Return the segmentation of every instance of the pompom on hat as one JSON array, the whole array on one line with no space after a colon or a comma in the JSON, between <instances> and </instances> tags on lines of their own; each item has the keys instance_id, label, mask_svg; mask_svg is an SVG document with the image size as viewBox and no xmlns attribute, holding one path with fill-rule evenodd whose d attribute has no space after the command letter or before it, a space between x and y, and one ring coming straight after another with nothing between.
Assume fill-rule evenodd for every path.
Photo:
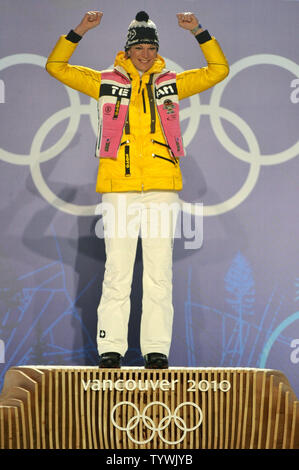
<instances>
[{"instance_id":1,"label":"pompom on hat","mask_svg":"<svg viewBox=\"0 0 299 470\"><path fill-rule=\"evenodd\" d=\"M125 52L132 46L138 44L152 44L159 48L159 40L156 25L149 19L149 15L143 11L139 11L136 15L135 19L131 22L128 29L127 38L125 46Z\"/></svg>"}]
</instances>

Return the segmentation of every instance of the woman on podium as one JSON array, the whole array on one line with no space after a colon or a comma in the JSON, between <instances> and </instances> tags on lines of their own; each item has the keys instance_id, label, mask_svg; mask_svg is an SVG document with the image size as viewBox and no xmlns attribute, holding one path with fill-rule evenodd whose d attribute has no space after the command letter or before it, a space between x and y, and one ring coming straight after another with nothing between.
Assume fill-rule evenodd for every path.
<instances>
[{"instance_id":1,"label":"woman on podium","mask_svg":"<svg viewBox=\"0 0 299 470\"><path fill-rule=\"evenodd\" d=\"M143 273L143 291L140 344L146 368L167 368L172 334L173 316L172 289L172 261L174 230L176 222L176 212L172 210L174 205L179 205L179 191L183 188L180 161L185 155L179 119L179 101L212 87L228 75L229 66L219 44L200 23L193 13L177 13L178 25L189 33L198 42L208 66L179 73L166 70L164 58L159 55L159 38L156 26L146 12L139 12L129 26L124 48L116 56L113 69L100 71L81 66L70 65L69 61L79 42L88 31L100 25L103 16L103 12L91 11L86 13L78 26L66 35L61 36L47 60L46 70L59 81L98 100L99 125L96 152L99 162L96 191L102 194L102 203L113 208L114 225L107 217L103 217L106 255L105 271L100 302L98 308L98 323L97 342L101 368L121 368L121 360L127 350L127 343L131 287L139 230L142 238ZM152 230L150 214L152 207L163 203L163 216L169 217L168 229L161 234L161 222L155 218L155 230ZM132 208L138 208L139 219L135 230L127 230L132 220ZM110 34L116 34L113 28ZM111 225L114 229L111 236Z\"/></svg>"}]
</instances>

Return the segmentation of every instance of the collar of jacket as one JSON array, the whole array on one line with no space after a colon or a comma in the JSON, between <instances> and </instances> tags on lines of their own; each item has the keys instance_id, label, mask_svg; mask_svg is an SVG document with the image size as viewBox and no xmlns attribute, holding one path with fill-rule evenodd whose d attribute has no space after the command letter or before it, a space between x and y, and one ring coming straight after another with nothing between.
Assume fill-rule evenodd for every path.
<instances>
[{"instance_id":1,"label":"collar of jacket","mask_svg":"<svg viewBox=\"0 0 299 470\"><path fill-rule=\"evenodd\" d=\"M140 80L140 76L138 71L131 61L132 60L125 57L125 51L120 51L116 56L115 60L114 65L120 72L125 72L125 75L129 76L134 84L135 80L139 85ZM161 73L165 68L165 60L158 54L156 59L152 67L147 71L143 73L142 78L143 83L147 83L151 74Z\"/></svg>"}]
</instances>

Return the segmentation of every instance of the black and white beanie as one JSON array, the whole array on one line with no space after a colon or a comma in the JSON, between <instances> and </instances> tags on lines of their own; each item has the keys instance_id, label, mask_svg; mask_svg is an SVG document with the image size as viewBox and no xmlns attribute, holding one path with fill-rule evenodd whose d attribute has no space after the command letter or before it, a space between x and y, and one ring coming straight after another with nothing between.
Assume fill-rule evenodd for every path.
<instances>
[{"instance_id":1,"label":"black and white beanie","mask_svg":"<svg viewBox=\"0 0 299 470\"><path fill-rule=\"evenodd\" d=\"M158 50L159 46L159 40L156 25L149 19L149 15L143 11L141 11L136 14L135 20L130 23L128 30L127 38L125 46L125 51L127 51L130 47L134 45L143 43L150 44L154 44Z\"/></svg>"}]
</instances>

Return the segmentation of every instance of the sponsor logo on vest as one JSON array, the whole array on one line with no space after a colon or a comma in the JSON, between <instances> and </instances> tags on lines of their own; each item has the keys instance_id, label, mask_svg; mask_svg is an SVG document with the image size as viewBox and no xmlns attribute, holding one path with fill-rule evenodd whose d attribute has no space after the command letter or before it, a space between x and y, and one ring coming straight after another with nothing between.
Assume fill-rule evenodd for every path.
<instances>
[{"instance_id":1,"label":"sponsor logo on vest","mask_svg":"<svg viewBox=\"0 0 299 470\"><path fill-rule=\"evenodd\" d=\"M112 106L109 104L108 104L104 106L104 114L111 114L112 110Z\"/></svg>"},{"instance_id":2,"label":"sponsor logo on vest","mask_svg":"<svg viewBox=\"0 0 299 470\"><path fill-rule=\"evenodd\" d=\"M174 114L175 110L174 112L175 107L174 103L169 99L166 99L163 104L163 108L166 109L168 115L169 114Z\"/></svg>"},{"instance_id":3,"label":"sponsor logo on vest","mask_svg":"<svg viewBox=\"0 0 299 470\"><path fill-rule=\"evenodd\" d=\"M100 98L106 96L111 96L123 98L129 98L131 93L131 88L129 87L124 87L119 85L108 83L102 83L100 89ZM106 104L109 105L109 103Z\"/></svg>"},{"instance_id":4,"label":"sponsor logo on vest","mask_svg":"<svg viewBox=\"0 0 299 470\"><path fill-rule=\"evenodd\" d=\"M173 85L165 85L156 89L156 98L159 99L163 96L173 95L176 94L176 91Z\"/></svg>"},{"instance_id":5,"label":"sponsor logo on vest","mask_svg":"<svg viewBox=\"0 0 299 470\"><path fill-rule=\"evenodd\" d=\"M115 85L111 85L111 91L112 95L120 96L129 97L130 93L130 89L129 88L125 88L119 87Z\"/></svg>"}]
</instances>

